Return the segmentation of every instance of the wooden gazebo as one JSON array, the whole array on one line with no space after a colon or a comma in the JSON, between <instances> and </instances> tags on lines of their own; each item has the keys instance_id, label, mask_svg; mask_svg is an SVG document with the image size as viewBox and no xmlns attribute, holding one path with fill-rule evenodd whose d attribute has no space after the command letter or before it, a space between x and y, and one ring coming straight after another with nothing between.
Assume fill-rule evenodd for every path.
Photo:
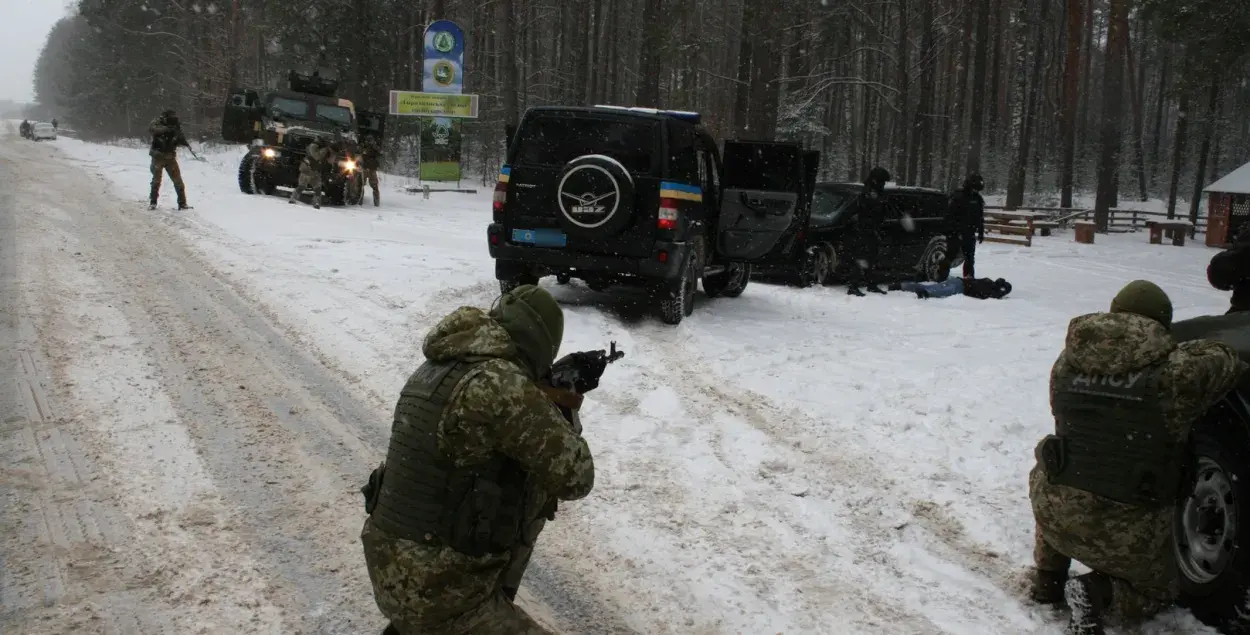
<instances>
[{"instance_id":1,"label":"wooden gazebo","mask_svg":"<svg viewBox=\"0 0 1250 635\"><path fill-rule=\"evenodd\" d=\"M1225 247L1241 229L1244 223L1250 221L1250 163L1247 163L1203 189L1208 196L1208 221L1206 233L1206 246Z\"/></svg>"}]
</instances>

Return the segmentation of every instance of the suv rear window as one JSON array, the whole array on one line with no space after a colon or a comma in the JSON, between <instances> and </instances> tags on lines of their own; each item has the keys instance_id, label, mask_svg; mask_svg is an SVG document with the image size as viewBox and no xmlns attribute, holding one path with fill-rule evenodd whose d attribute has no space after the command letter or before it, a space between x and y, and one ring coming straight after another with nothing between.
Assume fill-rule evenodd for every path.
<instances>
[{"instance_id":1,"label":"suv rear window","mask_svg":"<svg viewBox=\"0 0 1250 635\"><path fill-rule=\"evenodd\" d=\"M559 167L578 157L593 154L605 155L617 160L631 172L645 174L653 170L657 122L642 120L618 120L540 116L529 120L520 131L514 163L521 165L537 165Z\"/></svg>"},{"instance_id":2,"label":"suv rear window","mask_svg":"<svg viewBox=\"0 0 1250 635\"><path fill-rule=\"evenodd\" d=\"M733 189L795 192L801 189L798 179L802 173L795 161L801 157L790 147L767 144L734 144L726 144L725 155L723 159L724 171L724 187Z\"/></svg>"}]
</instances>

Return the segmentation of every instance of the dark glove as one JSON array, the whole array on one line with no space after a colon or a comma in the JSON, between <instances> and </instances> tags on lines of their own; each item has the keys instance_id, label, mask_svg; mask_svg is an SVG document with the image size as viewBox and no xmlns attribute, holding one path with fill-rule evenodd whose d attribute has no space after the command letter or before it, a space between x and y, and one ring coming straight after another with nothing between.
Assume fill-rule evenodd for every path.
<instances>
[{"instance_id":1,"label":"dark glove","mask_svg":"<svg viewBox=\"0 0 1250 635\"><path fill-rule=\"evenodd\" d=\"M606 357L602 357L590 352L578 352L569 354L557 361L554 365L571 365L579 369L579 377L574 387L579 394L584 394L598 387L600 378L604 372L607 364Z\"/></svg>"}]
</instances>

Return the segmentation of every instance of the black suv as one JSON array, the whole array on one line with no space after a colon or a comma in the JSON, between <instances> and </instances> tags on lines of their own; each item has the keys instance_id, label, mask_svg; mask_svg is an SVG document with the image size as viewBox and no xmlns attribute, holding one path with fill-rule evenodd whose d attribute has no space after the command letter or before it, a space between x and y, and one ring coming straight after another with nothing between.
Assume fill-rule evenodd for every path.
<instances>
[{"instance_id":1,"label":"black suv","mask_svg":"<svg viewBox=\"0 0 1250 635\"><path fill-rule=\"evenodd\" d=\"M503 292L551 274L563 282L576 277L598 291L615 284L639 284L651 290L662 321L675 325L692 312L695 291L700 278L706 295L736 297L746 289L753 265L776 265L794 260L800 230L807 222L819 155L795 144L727 141L723 156L694 113L615 107L545 107L529 108L513 136L494 194L493 220L488 229L489 252L496 261L496 276Z\"/></svg>"},{"instance_id":2,"label":"black suv","mask_svg":"<svg viewBox=\"0 0 1250 635\"><path fill-rule=\"evenodd\" d=\"M888 275L922 281L938 280L948 249L944 234L944 219L949 196L940 190L914 187L886 186L884 195L878 270ZM799 236L799 246L790 262L757 269L758 273L791 277L802 287L831 282L843 277L852 263L846 256L854 226L854 202L864 185L854 183L818 183L815 188L812 209L803 232ZM964 257L956 253L950 265L961 265Z\"/></svg>"}]
</instances>

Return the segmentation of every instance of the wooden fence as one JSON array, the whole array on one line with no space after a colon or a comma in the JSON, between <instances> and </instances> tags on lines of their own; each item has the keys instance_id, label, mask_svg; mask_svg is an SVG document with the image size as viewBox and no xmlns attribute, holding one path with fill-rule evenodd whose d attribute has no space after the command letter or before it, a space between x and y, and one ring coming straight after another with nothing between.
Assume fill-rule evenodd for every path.
<instances>
[{"instance_id":1,"label":"wooden fence","mask_svg":"<svg viewBox=\"0 0 1250 635\"><path fill-rule=\"evenodd\" d=\"M1036 218L1040 216L1049 222L1055 222L1061 227L1065 227L1078 220L1085 221L1094 221L1094 213L1092 209L1051 207L1019 207L1009 210L1001 206L986 206L987 215L992 215L997 212L1004 215L1013 212L1024 212ZM1109 209L1108 226L1111 232L1132 232L1146 230L1148 222L1153 221L1167 220L1167 213L1127 209ZM1200 215L1191 231L1191 237L1199 233L1206 233L1207 221L1204 215ZM1188 215L1177 214L1174 219L1180 221L1188 221Z\"/></svg>"}]
</instances>

